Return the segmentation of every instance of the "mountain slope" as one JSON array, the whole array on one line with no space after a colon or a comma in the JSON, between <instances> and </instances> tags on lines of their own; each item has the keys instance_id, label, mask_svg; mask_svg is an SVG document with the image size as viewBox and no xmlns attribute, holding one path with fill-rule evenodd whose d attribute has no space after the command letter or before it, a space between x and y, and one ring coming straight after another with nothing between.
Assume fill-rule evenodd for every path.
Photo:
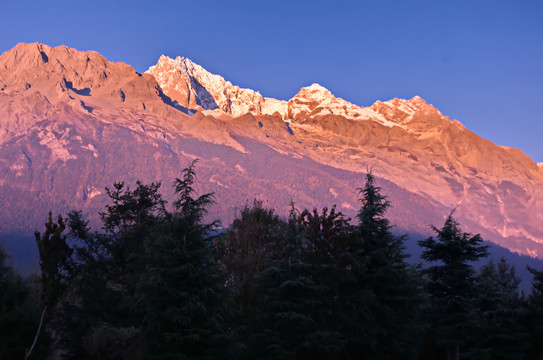
<instances>
[{"instance_id":1,"label":"mountain slope","mask_svg":"<svg viewBox=\"0 0 543 360\"><path fill-rule=\"evenodd\" d=\"M203 159L197 168L199 192L216 191L217 205L211 209L211 216L221 218L226 226L235 214L235 208L256 197L285 213L292 198L300 208L335 204L351 216L359 206L354 189L362 185L363 173L370 167L393 202L390 218L403 231L427 232L430 224L440 225L444 217L454 208L461 223L471 232L481 232L485 238L520 253L543 257L543 171L519 150L500 147L472 133L457 121L452 121L419 97L378 102L369 107L359 107L335 96L317 83L302 89L292 99L285 101L262 97L257 91L240 88L184 58L170 59L164 56L145 74L138 74L130 65L110 62L95 52L82 52L62 46L53 48L40 44L20 44L0 57L0 196L5 206L0 211L0 233L30 232L41 226L49 210L64 212L73 208L82 208L93 222L107 200L104 188L121 179L133 184L137 178L146 182L162 180L167 199L172 200L171 182L192 158Z\"/></svg>"},{"instance_id":2,"label":"mountain slope","mask_svg":"<svg viewBox=\"0 0 543 360\"><path fill-rule=\"evenodd\" d=\"M418 194L451 210L455 207L460 218L474 224L475 229L516 251L541 256L541 252L532 248L532 243L538 250L543 239L541 222L543 173L540 167L520 150L497 146L469 131L457 120L452 121L418 96L409 100L399 99L376 103L369 107L360 107L335 97L325 88L316 83L300 90L292 99L284 102L276 114L289 123L289 129L304 148L303 154L318 162L342 169L357 172L364 171L366 166L372 167L375 173L411 192ZM230 115L246 111L258 117L268 99L251 90L242 89L257 95L257 104L238 94L227 90L235 87L218 75L213 75L186 59L178 58L174 61L164 56L148 72L154 75L167 94L169 89L180 83L190 84L192 77L196 79L217 104L227 101L231 106L217 108ZM188 62L198 71L182 71L177 64ZM166 72L159 71L166 62L171 65ZM192 88L193 93L198 94L199 88Z\"/></svg>"}]
</instances>

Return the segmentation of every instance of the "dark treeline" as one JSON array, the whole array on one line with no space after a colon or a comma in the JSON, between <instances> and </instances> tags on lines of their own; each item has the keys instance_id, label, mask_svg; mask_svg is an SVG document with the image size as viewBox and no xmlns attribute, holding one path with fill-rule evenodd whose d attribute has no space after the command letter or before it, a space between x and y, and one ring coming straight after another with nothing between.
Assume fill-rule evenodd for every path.
<instances>
[{"instance_id":1,"label":"dark treeline","mask_svg":"<svg viewBox=\"0 0 543 360\"><path fill-rule=\"evenodd\" d=\"M119 182L107 191L111 202L100 215L103 229L94 232L78 211L55 218L50 214L44 231L35 235L40 255L41 275L24 280L5 264L5 254L0 251L0 359L46 358L83 359L486 359L540 359L543 355L543 270L530 269L534 276L531 294L519 295L519 281L514 268L503 259L491 260L476 273L473 262L489 255L479 236L463 232L451 213L441 227L433 227L436 236L420 241L425 267L408 264L404 246L405 237L393 235L386 213L390 204L370 173L358 191L361 205L356 219L350 220L334 207L300 211L293 204L286 220L258 201L243 207L227 231L219 231L218 222L204 223L207 208L213 203L213 194L194 195L195 171L193 162L174 183L177 199L169 209L161 196L159 183L138 184L132 189Z\"/></svg>"}]
</instances>

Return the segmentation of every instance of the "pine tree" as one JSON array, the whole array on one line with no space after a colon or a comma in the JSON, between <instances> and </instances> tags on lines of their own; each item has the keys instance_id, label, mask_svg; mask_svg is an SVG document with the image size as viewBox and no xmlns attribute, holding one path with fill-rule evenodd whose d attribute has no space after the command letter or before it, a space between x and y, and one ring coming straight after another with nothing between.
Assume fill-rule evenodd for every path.
<instances>
[{"instance_id":1,"label":"pine tree","mask_svg":"<svg viewBox=\"0 0 543 360\"><path fill-rule=\"evenodd\" d=\"M66 226L61 216L55 224L50 213L45 235L35 234L41 257L43 291L42 295L43 303L55 309L48 324L57 338L57 346L67 358L135 359L148 358L216 358L225 348L226 338L222 318L224 303L228 297L224 285L225 280L211 252L211 239L207 236L217 223L201 224L208 207L213 201L212 193L195 197L193 186L195 178L194 161L183 172L183 177L173 183L178 197L172 213L167 212L159 191L160 183L144 184L139 181L133 191L122 182L114 184L114 190L106 189L112 202L101 215L105 233L92 232L79 210L68 214L68 234L64 233Z\"/></svg>"},{"instance_id":2,"label":"pine tree","mask_svg":"<svg viewBox=\"0 0 543 360\"><path fill-rule=\"evenodd\" d=\"M482 240L480 236L462 232L459 225L451 213L447 218L442 229L433 228L437 235L437 240L432 237L419 241L419 245L425 248L422 254L422 258L435 264L425 269L427 291L430 297L430 307L428 311L433 332L433 336L437 344L446 348L447 356L449 360L460 358L460 349L472 338L481 323L481 319L477 306L477 295L475 274L472 263L480 258L488 255L487 246L481 245Z\"/></svg>"},{"instance_id":3,"label":"pine tree","mask_svg":"<svg viewBox=\"0 0 543 360\"><path fill-rule=\"evenodd\" d=\"M137 276L138 269L144 265L140 263L144 249L144 244L148 235L153 231L155 226L164 221L166 217L165 202L159 192L161 186L160 182L147 185L137 180L135 189L131 190L129 186L125 186L124 182L114 182L114 190L105 189L113 205L106 205L106 211L99 213L107 236L107 250L111 264L110 271L117 271L112 276L118 287L130 293L134 291L133 285L138 282Z\"/></svg>"},{"instance_id":4,"label":"pine tree","mask_svg":"<svg viewBox=\"0 0 543 360\"><path fill-rule=\"evenodd\" d=\"M520 280L516 275L514 267L509 266L503 256L496 265L492 260L482 267L476 281L479 299L478 306L482 318L479 327L480 331L476 335L478 340L472 355L478 358L497 359L523 359L526 346L525 331L519 321L522 314L522 305L518 290Z\"/></svg>"},{"instance_id":5,"label":"pine tree","mask_svg":"<svg viewBox=\"0 0 543 360\"><path fill-rule=\"evenodd\" d=\"M142 335L138 328L141 322L135 310L135 291L143 272L144 241L157 225L164 221L163 201L159 192L160 183L148 185L139 182L133 191L122 183L114 183L115 191L107 190L113 205L106 205L106 212L100 213L106 233L91 232L87 222L83 220L81 211L73 211L67 215L67 226L61 216L55 224L50 215L44 235L35 234L40 251L44 297L50 298L47 303L54 303L54 310L49 305L48 327L55 333L56 347L62 349L65 358L83 358L92 356L104 359L122 358L131 359L141 358Z\"/></svg>"},{"instance_id":6,"label":"pine tree","mask_svg":"<svg viewBox=\"0 0 543 360\"><path fill-rule=\"evenodd\" d=\"M375 179L371 171L366 176L364 187L358 189L360 201L362 205L357 216L359 223L353 233L353 240L360 249L365 257L365 273L358 284L370 292L368 300L369 310L366 315L366 324L365 357L378 359L417 358L418 339L422 331L422 325L419 318L419 308L423 298L421 285L415 268L407 263L404 244L405 238L396 236L391 231L392 227L385 215L391 204L386 196L381 193L381 188L375 185Z\"/></svg>"},{"instance_id":7,"label":"pine tree","mask_svg":"<svg viewBox=\"0 0 543 360\"><path fill-rule=\"evenodd\" d=\"M260 274L269 264L272 259L277 259L281 252L281 243L286 238L287 226L286 222L271 209L265 208L261 201L254 200L253 206L246 205L241 210L238 217L234 220L220 245L221 259L229 276L226 284L233 296L232 315L234 322L252 315L261 300L260 294L255 291L258 284Z\"/></svg>"},{"instance_id":8,"label":"pine tree","mask_svg":"<svg viewBox=\"0 0 543 360\"><path fill-rule=\"evenodd\" d=\"M167 212L159 191L160 183L144 184L139 181L133 191L122 183L114 183L114 190L106 189L112 202L101 215L105 233L92 232L79 210L68 214L68 234L63 234L66 227L61 216L56 224L49 218L44 236L36 235L42 261L43 298L50 304L55 304L55 310L49 325L57 338L57 346L69 358L132 359L155 358L216 358L217 353L224 349L225 335L221 318L225 300L224 279L211 253L211 245L207 235L215 223L205 225L201 222L212 199L212 194L194 197L193 183L195 178L194 161L173 184L179 197L172 213Z\"/></svg>"},{"instance_id":9,"label":"pine tree","mask_svg":"<svg viewBox=\"0 0 543 360\"><path fill-rule=\"evenodd\" d=\"M318 309L319 327L331 335L330 349L324 353L334 358L333 354L339 354L343 357L348 355L348 349L353 339L353 318L357 315L360 308L360 304L364 304L364 293L352 285L356 282L357 276L364 271L364 265L359 258L355 258L349 241L352 228L347 217L333 207L329 210L326 206L321 213L315 208L311 212L305 209L298 218L300 230L302 253L302 261L309 265L310 276L313 280L323 291Z\"/></svg>"},{"instance_id":10,"label":"pine tree","mask_svg":"<svg viewBox=\"0 0 543 360\"><path fill-rule=\"evenodd\" d=\"M105 188L111 202L100 215L105 233L92 232L82 217L80 211L73 211L68 215L69 235L72 244L74 267L67 278L70 282L69 291L55 320L56 331L61 339L60 343L69 358L78 358L91 356L104 359L134 359L143 357L145 344L140 328L142 315L137 313L136 300L136 291L145 273L145 243L158 226L165 221L166 213L164 206L165 202L159 192L160 183L143 184L137 180L134 190L122 182L114 183L114 190Z\"/></svg>"},{"instance_id":11,"label":"pine tree","mask_svg":"<svg viewBox=\"0 0 543 360\"><path fill-rule=\"evenodd\" d=\"M209 205L213 202L213 194L205 194L195 198L193 184L195 179L194 161L183 172L183 177L175 181L174 186L179 198L174 204L174 211L169 221L157 227L145 243L145 274L137 291L138 305L144 316L142 324L149 348L149 358L160 359L184 358L205 359L216 358L225 353L226 335L221 315L226 297L223 278L212 256L208 235L216 223L206 224L201 223Z\"/></svg>"},{"instance_id":12,"label":"pine tree","mask_svg":"<svg viewBox=\"0 0 543 360\"><path fill-rule=\"evenodd\" d=\"M132 191L120 183L115 184L116 193L109 191L113 204L106 206L106 212L100 214L104 224L105 233L92 232L80 211L72 211L67 215L68 234L63 237L70 253L69 265L63 273L62 281L66 286L50 324L57 338L57 347L62 349L65 358L74 358L95 357L105 359L136 359L142 357L142 335L138 328L140 324L135 308L135 291L143 272L142 256L144 240L159 220L161 200L157 184L147 185L138 182L136 189ZM139 211L137 206L141 206L143 210Z\"/></svg>"}]
</instances>

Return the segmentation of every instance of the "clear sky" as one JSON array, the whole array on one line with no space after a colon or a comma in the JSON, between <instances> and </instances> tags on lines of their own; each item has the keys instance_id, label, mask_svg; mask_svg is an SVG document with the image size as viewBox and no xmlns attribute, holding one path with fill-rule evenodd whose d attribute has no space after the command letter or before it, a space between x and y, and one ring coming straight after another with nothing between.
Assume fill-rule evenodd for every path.
<instances>
[{"instance_id":1,"label":"clear sky","mask_svg":"<svg viewBox=\"0 0 543 360\"><path fill-rule=\"evenodd\" d=\"M98 51L110 60L129 63L142 73L162 55L188 57L208 70L221 75L237 85L258 90L265 96L288 100L302 87L317 82L331 90L334 94L358 105L368 106L377 100L387 100L394 97L407 98L418 95L438 108L443 114L459 120L469 129L497 144L521 148L536 162L543 162L543 115L543 1L423 0L327 1L240 1L212 0L174 1L74 0L52 1L6 0L0 7L0 53L8 50L19 42L40 42L53 46L64 44L77 49Z\"/></svg>"}]
</instances>

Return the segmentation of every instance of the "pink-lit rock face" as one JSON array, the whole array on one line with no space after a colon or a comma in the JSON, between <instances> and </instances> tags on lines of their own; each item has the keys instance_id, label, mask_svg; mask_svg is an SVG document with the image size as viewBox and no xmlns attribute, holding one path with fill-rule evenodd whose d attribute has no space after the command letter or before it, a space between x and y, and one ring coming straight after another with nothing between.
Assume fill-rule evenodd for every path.
<instances>
[{"instance_id":1,"label":"pink-lit rock face","mask_svg":"<svg viewBox=\"0 0 543 360\"><path fill-rule=\"evenodd\" d=\"M53 48L40 44L21 44L0 56L0 200L0 232L33 231L42 225L49 210L60 212L81 208L94 220L107 201L104 188L121 179L133 184L138 179L148 182L162 180L164 195L172 201L171 183L192 158L201 158L197 169L199 193L215 191L217 202L210 210L210 217L222 219L227 226L240 206L257 197L285 214L292 198L300 208L336 205L351 216L359 206L354 188L360 187L366 169L371 168L393 204L390 214L391 221L405 231L427 232L430 224L439 225L452 209L465 229L517 252L543 258L543 170L520 150L498 146L466 129L460 122L451 120L419 97L378 102L368 107L355 105L334 96L329 90L317 84L302 88L290 101L265 98L257 91L239 88L220 76L211 74L188 59L163 57L146 74L139 74L130 65L110 62L95 51L81 52L64 46Z\"/></svg>"},{"instance_id":2,"label":"pink-lit rock face","mask_svg":"<svg viewBox=\"0 0 543 360\"><path fill-rule=\"evenodd\" d=\"M166 94L182 106L192 110L213 110L217 109L232 116L240 116L246 113L265 114L271 115L276 112L283 113L287 103L263 97L259 92L249 89L244 89L234 85L220 76L208 72L203 68L189 59L180 57L173 59L166 56L161 56L157 64L151 67L147 72L155 77Z\"/></svg>"}]
</instances>

